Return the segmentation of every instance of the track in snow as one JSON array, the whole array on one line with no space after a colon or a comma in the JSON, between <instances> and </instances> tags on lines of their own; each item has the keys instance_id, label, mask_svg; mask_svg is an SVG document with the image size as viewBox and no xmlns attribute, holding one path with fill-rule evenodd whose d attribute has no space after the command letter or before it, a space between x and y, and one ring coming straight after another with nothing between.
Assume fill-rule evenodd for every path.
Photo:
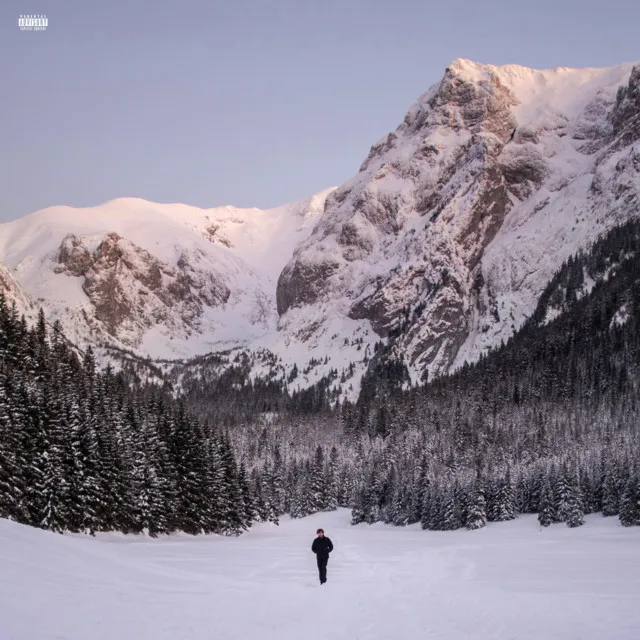
<instances>
[{"instance_id":1,"label":"track in snow","mask_svg":"<svg viewBox=\"0 0 640 640\"><path fill-rule=\"evenodd\" d=\"M481 531L423 532L418 527L396 528L383 525L348 527L349 512L342 510L298 520L285 520L280 527L261 524L239 538L173 536L160 540L111 534L98 537L61 536L0 520L0 638L16 640L172 639L313 640L416 638L541 639L640 638L640 528L623 529L615 519L589 515L586 525L573 531L559 524L541 533L534 516L525 516L514 522L494 524ZM317 526L323 526L336 546L329 563L329 584L319 587L311 544Z\"/></svg>"}]
</instances>

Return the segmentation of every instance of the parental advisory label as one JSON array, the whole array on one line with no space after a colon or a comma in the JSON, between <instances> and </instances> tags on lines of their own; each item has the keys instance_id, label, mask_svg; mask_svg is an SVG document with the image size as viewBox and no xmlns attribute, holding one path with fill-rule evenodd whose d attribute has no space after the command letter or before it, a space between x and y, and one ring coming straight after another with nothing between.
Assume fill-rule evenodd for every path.
<instances>
[{"instance_id":1,"label":"parental advisory label","mask_svg":"<svg viewBox=\"0 0 640 640\"><path fill-rule=\"evenodd\" d=\"M19 17L18 24L21 31L45 31L48 26L48 19L46 15L38 14L31 14L27 15L20 15Z\"/></svg>"}]
</instances>

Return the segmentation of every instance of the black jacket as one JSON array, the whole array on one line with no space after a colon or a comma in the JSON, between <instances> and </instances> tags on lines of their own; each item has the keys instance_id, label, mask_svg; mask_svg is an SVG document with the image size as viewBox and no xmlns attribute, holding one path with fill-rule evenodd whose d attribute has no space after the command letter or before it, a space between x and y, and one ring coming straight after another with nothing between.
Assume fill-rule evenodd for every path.
<instances>
[{"instance_id":1,"label":"black jacket","mask_svg":"<svg viewBox=\"0 0 640 640\"><path fill-rule=\"evenodd\" d=\"M311 549L318 557L328 557L330 552L333 550L333 545L331 541L328 537L324 536L322 538L316 537L313 542Z\"/></svg>"}]
</instances>

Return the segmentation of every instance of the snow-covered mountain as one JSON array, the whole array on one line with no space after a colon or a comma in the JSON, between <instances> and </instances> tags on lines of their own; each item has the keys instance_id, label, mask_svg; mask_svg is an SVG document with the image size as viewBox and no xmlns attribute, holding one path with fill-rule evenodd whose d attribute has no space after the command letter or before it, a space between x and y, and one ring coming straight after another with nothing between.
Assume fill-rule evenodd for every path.
<instances>
[{"instance_id":1,"label":"snow-covered mountain","mask_svg":"<svg viewBox=\"0 0 640 640\"><path fill-rule=\"evenodd\" d=\"M448 67L442 80L417 100L398 128L372 147L358 174L337 189L323 191L306 201L266 211L228 207L208 209L122 198L94 208L53 207L0 226L0 287L26 311L42 305L78 343L106 343L156 358L182 358L236 346L275 353L286 366L311 364L296 382L304 386L332 369L344 372L354 362L348 377L354 386L375 341L393 334L414 378L446 372L507 339L531 314L544 287L565 259L614 225L640 213L640 65L626 64L604 69L559 69L540 71L513 65L498 67L458 59Z\"/></svg>"},{"instance_id":2,"label":"snow-covered mountain","mask_svg":"<svg viewBox=\"0 0 640 640\"><path fill-rule=\"evenodd\" d=\"M295 246L309 233L323 208L329 189L304 201L266 211L228 207L204 210L180 204L158 204L130 198L118 199L93 208L52 207L0 226L0 287L27 312L40 305L54 318L60 320L68 336L81 344L107 344L156 358L187 357L230 346L242 345L276 330L275 281Z\"/></svg>"},{"instance_id":3,"label":"snow-covered mountain","mask_svg":"<svg viewBox=\"0 0 640 640\"><path fill-rule=\"evenodd\" d=\"M377 335L399 334L399 345L415 378L426 370L436 375L479 355L509 337L532 312L545 285L565 259L616 223L640 213L640 67L627 64L605 69L557 69L544 72L513 65L498 67L457 59L446 71L442 81L427 91L408 112L401 126L374 145L357 175L328 196L324 212L312 234L303 240L279 278L277 296L281 330L304 339L321 331L337 316L370 323Z\"/></svg>"}]
</instances>

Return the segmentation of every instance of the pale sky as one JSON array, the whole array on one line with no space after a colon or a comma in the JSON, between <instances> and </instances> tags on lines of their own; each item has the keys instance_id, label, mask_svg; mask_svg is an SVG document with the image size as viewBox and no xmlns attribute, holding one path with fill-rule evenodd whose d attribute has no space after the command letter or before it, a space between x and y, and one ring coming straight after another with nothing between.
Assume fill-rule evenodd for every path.
<instances>
[{"instance_id":1,"label":"pale sky","mask_svg":"<svg viewBox=\"0 0 640 640\"><path fill-rule=\"evenodd\" d=\"M606 66L640 59L640 4L639 0L506 2L501 0L445 2L420 0L255 0L156 2L136 0L4 0L0 7L0 222L52 205L88 206L126 195L162 202L183 202L204 207L224 205L270 207L303 198L328 186L338 185L355 173L373 143L398 125L415 99L441 77L446 65L458 56L493 64L517 63L539 68ZM50 23L46 32L20 32L17 20L22 13L46 14Z\"/></svg>"}]
</instances>

